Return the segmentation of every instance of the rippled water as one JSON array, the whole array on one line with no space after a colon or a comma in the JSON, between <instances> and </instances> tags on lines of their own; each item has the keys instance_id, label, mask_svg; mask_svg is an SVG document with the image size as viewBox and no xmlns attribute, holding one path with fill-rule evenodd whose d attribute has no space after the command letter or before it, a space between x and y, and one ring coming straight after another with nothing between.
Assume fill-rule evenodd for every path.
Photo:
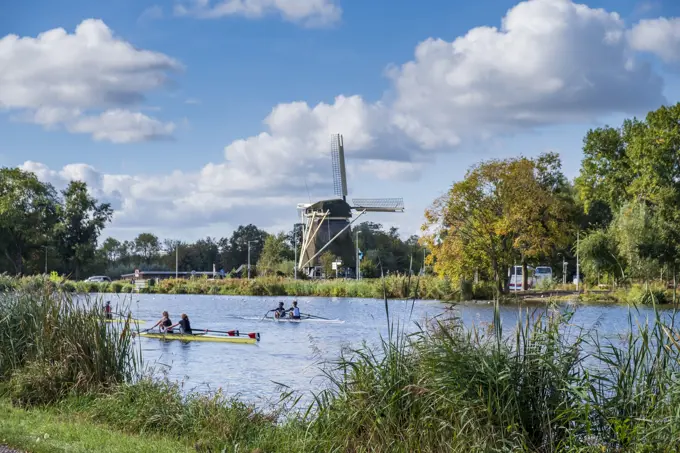
<instances>
[{"instance_id":1,"label":"rippled water","mask_svg":"<svg viewBox=\"0 0 680 453\"><path fill-rule=\"evenodd\" d=\"M237 329L243 332L259 332L262 340L255 346L223 343L163 341L144 338L138 339L145 363L167 373L170 378L184 383L185 389L202 391L221 388L229 394L254 402L274 400L282 393L278 383L305 394L323 388L325 381L321 378L320 363L338 359L342 348L361 346L362 341L374 346L388 332L384 301L371 299L317 298L297 298L302 312L337 320L333 322L304 321L299 323L279 323L261 320L266 311L275 308L278 301L284 301L288 309L293 298L269 297L172 295L135 295L132 302L119 299L117 295L106 295L113 304L128 305L135 318L148 321L139 328L149 327L159 319L163 310L169 311L172 321L177 322L181 313L188 313L194 329L232 330ZM571 324L589 329L596 329L599 335L612 338L627 331L629 308L620 306L591 305L578 307ZM391 320L412 332L417 329L416 323L442 315L449 305L431 301L393 301L388 302ZM455 311L467 325L489 323L493 316L493 305L488 302L456 306ZM514 306L502 306L501 318L508 334L514 327L521 308ZM651 308L642 308L637 317L654 317ZM524 309L544 311L544 307L535 305Z\"/></svg>"}]
</instances>

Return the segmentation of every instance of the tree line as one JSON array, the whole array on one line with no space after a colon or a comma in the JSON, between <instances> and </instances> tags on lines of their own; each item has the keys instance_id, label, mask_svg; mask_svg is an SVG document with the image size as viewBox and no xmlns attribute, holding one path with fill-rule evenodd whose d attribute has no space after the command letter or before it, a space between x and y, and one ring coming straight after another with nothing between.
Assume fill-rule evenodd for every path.
<instances>
[{"instance_id":1,"label":"tree line","mask_svg":"<svg viewBox=\"0 0 680 453\"><path fill-rule=\"evenodd\" d=\"M150 232L140 233L134 240L119 240L113 237L102 238L105 228L112 218L113 210L110 204L100 202L89 193L86 183L74 180L62 191L57 191L51 184L40 181L35 174L16 168L1 168L0 175L0 272L15 275L28 275L54 271L78 280L93 275L107 275L115 279L136 269L174 271L176 267L183 272L222 270L227 274L233 274L239 267L248 263L248 244L250 244L250 262L260 275L293 276L295 246L299 252L303 234L300 228L276 234L270 234L252 224L240 226L229 235L218 239L209 237L191 243L173 239L162 239ZM365 222L357 226L352 232L361 231L359 246L365 257L360 266L366 277L378 276L380 272L393 273L419 272L423 262L424 252L415 235L403 240L396 228L384 229L380 224ZM321 260L329 277L335 274L329 269L335 257L324 254Z\"/></svg>"},{"instance_id":2,"label":"tree line","mask_svg":"<svg viewBox=\"0 0 680 453\"><path fill-rule=\"evenodd\" d=\"M657 280L675 282L680 246L680 103L648 113L644 120L627 118L620 127L608 126L589 130L583 140L583 159L578 177L570 182L562 173L559 155L547 152L534 159L521 157L481 162L469 169L464 179L453 184L448 192L433 203L426 213L422 241L433 251L428 259L438 274L462 281L471 281L476 278L495 282L498 291L507 291L510 266L521 264L524 268L523 277L527 278L526 265L548 264L560 276L563 262L567 262L569 280L575 275L575 256L578 251L581 267L581 278L593 284L624 284Z\"/></svg>"}]
</instances>

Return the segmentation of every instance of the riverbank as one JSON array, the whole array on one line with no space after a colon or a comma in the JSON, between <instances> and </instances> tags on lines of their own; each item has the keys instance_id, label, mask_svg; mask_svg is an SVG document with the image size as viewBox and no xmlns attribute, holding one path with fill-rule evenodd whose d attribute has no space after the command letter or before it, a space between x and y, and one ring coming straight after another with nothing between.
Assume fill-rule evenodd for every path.
<instances>
[{"instance_id":1,"label":"riverbank","mask_svg":"<svg viewBox=\"0 0 680 453\"><path fill-rule=\"evenodd\" d=\"M467 329L458 318L439 322L410 337L394 329L375 350L356 350L339 359L328 377L328 389L318 394L313 407L294 407L296 395L289 395L272 408L259 408L220 394L184 394L178 384L151 377L141 378L138 372L142 364L133 347L131 326L115 326L102 322L99 311L71 302L68 294L45 288L0 294L0 412L0 442L35 453L65 451L144 451L144 441L156 451L303 452L518 451L626 451L677 451L680 447L680 413L676 410L680 386L680 333L660 317L638 327L636 319L629 318L628 332L636 327L635 335L622 331L612 343L572 325L570 312L529 313L504 333L498 308L491 324Z\"/></svg>"}]
</instances>

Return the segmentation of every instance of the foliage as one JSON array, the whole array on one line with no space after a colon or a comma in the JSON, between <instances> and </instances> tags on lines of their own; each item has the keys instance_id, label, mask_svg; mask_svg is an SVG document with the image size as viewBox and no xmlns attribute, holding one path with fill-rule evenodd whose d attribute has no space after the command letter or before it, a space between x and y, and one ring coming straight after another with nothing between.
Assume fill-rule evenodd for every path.
<instances>
[{"instance_id":1,"label":"foliage","mask_svg":"<svg viewBox=\"0 0 680 453\"><path fill-rule=\"evenodd\" d=\"M58 207L59 221L55 228L55 240L60 254L74 273L76 279L78 279L83 265L93 258L95 254L98 236L104 227L111 219L113 211L108 203L99 204L88 192L85 183L73 180L63 192L63 203Z\"/></svg>"},{"instance_id":2,"label":"foliage","mask_svg":"<svg viewBox=\"0 0 680 453\"><path fill-rule=\"evenodd\" d=\"M323 273L326 278L330 278L336 274L333 270L333 262L335 262L337 258L330 251L326 251L321 254L319 258Z\"/></svg>"},{"instance_id":3,"label":"foliage","mask_svg":"<svg viewBox=\"0 0 680 453\"><path fill-rule=\"evenodd\" d=\"M283 262L286 252L286 238L285 234L281 233L278 235L269 235L266 237L262 252L258 261L257 262L258 273L263 276L272 275L276 273L278 265Z\"/></svg>"},{"instance_id":4,"label":"foliage","mask_svg":"<svg viewBox=\"0 0 680 453\"><path fill-rule=\"evenodd\" d=\"M57 220L57 203L56 192L51 185L41 183L34 174L18 169L1 168L0 173L0 246L3 250L4 257L14 273L21 274L26 271L25 262L33 257L33 253L38 253L44 258L44 252L40 253L40 249L47 246L51 238L51 232ZM36 266L28 271L37 271Z\"/></svg>"},{"instance_id":5,"label":"foliage","mask_svg":"<svg viewBox=\"0 0 680 453\"><path fill-rule=\"evenodd\" d=\"M140 233L134 241L135 246L135 250L140 257L148 264L153 258L157 256L160 251L160 243L158 237L150 233Z\"/></svg>"},{"instance_id":6,"label":"foliage","mask_svg":"<svg viewBox=\"0 0 680 453\"><path fill-rule=\"evenodd\" d=\"M429 260L433 262L437 273L457 281L472 278L475 272L481 272L497 282L499 292L505 290L506 269L515 261L542 257L551 253L559 245L565 244L567 240L565 222L569 209L565 206L568 200L563 193L563 177L559 171L559 162L554 155L543 155L535 160L523 158L487 161L473 167L462 181L455 183L447 194L438 199L426 213L426 223L422 226L425 233L424 241L432 251Z\"/></svg>"}]
</instances>

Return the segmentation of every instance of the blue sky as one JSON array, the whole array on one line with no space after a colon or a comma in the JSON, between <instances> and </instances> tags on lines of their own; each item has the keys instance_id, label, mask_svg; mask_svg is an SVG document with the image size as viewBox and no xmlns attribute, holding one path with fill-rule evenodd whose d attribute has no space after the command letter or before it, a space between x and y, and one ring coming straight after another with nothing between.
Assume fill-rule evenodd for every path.
<instances>
[{"instance_id":1,"label":"blue sky","mask_svg":"<svg viewBox=\"0 0 680 453\"><path fill-rule=\"evenodd\" d=\"M408 213L372 217L410 233L417 232L424 208L479 159L537 154L550 149L560 152L567 175L576 176L579 167L581 139L588 128L607 123L617 125L626 115L641 115L660 104L661 94L667 102L676 103L680 85L675 73L680 53L680 1L595 0L582 7L567 0L467 2L433 1L280 0L277 9L270 0L202 0L155 1L41 0L5 4L0 24L0 86L0 165L23 166L59 187L72 178L85 179L98 197L112 202L119 212L107 233L128 239L141 231L186 239L225 235L240 224L253 222L272 231L289 227L296 219L295 202L333 194L329 189L330 162L324 138L331 132L345 133L351 196L404 196ZM78 25L91 18L88 37L108 29L109 38L89 41L89 47L79 46L73 36ZM31 40L58 27L67 33L39 46L1 38L11 34ZM468 33L477 27L501 27L501 20L516 6L510 29L478 36ZM496 108L463 99L470 93L499 102ZM232 13L206 18L211 9L231 1ZM618 81L627 59L633 57L637 68ZM283 106L270 122L262 124L276 106ZM353 97L340 108L336 96ZM309 10L290 10L296 3L308 5ZM245 14L244 9L263 6L263 11ZM619 37L603 46L606 33ZM458 38L458 54L447 51ZM413 56L420 43L423 59ZM120 94L134 94L134 102ZM115 111L115 117L97 115Z\"/></svg>"}]
</instances>

